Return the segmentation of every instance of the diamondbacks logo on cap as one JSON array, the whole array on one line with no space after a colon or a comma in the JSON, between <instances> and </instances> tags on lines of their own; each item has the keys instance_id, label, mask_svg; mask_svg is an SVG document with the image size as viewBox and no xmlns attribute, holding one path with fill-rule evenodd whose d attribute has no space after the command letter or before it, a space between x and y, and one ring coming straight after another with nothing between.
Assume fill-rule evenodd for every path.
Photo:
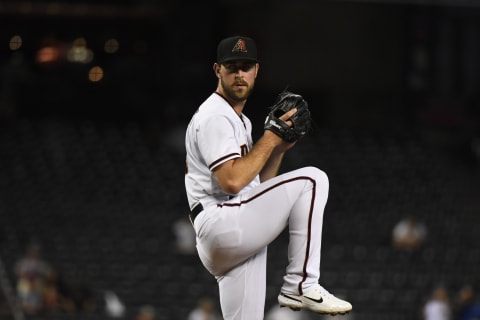
<instances>
[{"instance_id":1,"label":"diamondbacks logo on cap","mask_svg":"<svg viewBox=\"0 0 480 320\"><path fill-rule=\"evenodd\" d=\"M247 50L245 40L239 38L232 50L232 52L242 52L247 53Z\"/></svg>"},{"instance_id":2,"label":"diamondbacks logo on cap","mask_svg":"<svg viewBox=\"0 0 480 320\"><path fill-rule=\"evenodd\" d=\"M227 61L242 60L248 60L257 62L257 49L254 40L248 37L235 36L222 39L217 47L217 63L223 63Z\"/></svg>"}]
</instances>

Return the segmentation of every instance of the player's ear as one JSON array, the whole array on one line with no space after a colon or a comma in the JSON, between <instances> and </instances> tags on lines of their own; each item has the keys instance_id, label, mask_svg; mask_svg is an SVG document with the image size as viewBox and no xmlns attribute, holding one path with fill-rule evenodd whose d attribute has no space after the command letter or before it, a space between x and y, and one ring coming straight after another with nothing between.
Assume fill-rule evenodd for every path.
<instances>
[{"instance_id":1,"label":"player's ear","mask_svg":"<svg viewBox=\"0 0 480 320\"><path fill-rule=\"evenodd\" d=\"M256 63L255 68L256 69L255 74L255 79L257 77L260 66L259 63Z\"/></svg>"},{"instance_id":2,"label":"player's ear","mask_svg":"<svg viewBox=\"0 0 480 320\"><path fill-rule=\"evenodd\" d=\"M220 63L219 65L216 61L213 66L213 69L217 78L220 78Z\"/></svg>"}]
</instances>

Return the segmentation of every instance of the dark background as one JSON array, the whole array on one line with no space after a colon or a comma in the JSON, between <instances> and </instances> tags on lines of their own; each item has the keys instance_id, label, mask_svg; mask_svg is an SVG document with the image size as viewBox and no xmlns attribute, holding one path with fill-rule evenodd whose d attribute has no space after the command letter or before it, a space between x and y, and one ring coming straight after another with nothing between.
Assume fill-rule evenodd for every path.
<instances>
[{"instance_id":1,"label":"dark background","mask_svg":"<svg viewBox=\"0 0 480 320\"><path fill-rule=\"evenodd\" d=\"M213 67L218 40L237 33L255 38L261 62L256 88L244 111L254 124L254 139L261 134L263 119L276 94L286 87L303 95L309 103L315 122L314 130L285 161L283 171L303 165L317 165L330 175L331 189L325 224L324 257L325 281L353 300L357 319L420 319L420 310L433 285L445 282L453 292L466 283L478 286L478 213L478 198L480 51L480 4L476 1L307 1L234 1L228 0L206 1L0 1L0 255L12 288L16 287L12 267L32 238L42 243L44 255L69 278L86 277L101 303L103 290L112 289L125 299L131 319L140 305L151 304L158 309L158 319L184 319L202 293L217 297L215 281L204 272L197 258L178 257L170 247L172 222L187 212L183 183L183 131L194 110L217 87ZM429 247L413 260L404 261L389 250L389 237L393 224L407 212L413 212L429 224ZM94 58L86 63L68 62L68 53L77 38L84 38ZM267 305L274 303L283 267L283 249L280 244L269 251L279 253L281 264L270 263L278 279L269 280ZM41 63L39 55L45 47L57 49L57 58ZM103 51L106 39L117 38L120 48L114 54ZM97 65L103 69L103 78L97 82L88 81L89 70ZM18 35L23 40L19 49L11 50L13 36ZM189 291L189 303L180 300ZM382 279L368 284L366 278Z\"/></svg>"},{"instance_id":2,"label":"dark background","mask_svg":"<svg viewBox=\"0 0 480 320\"><path fill-rule=\"evenodd\" d=\"M0 5L3 87L12 86L13 90L2 89L3 114L42 116L49 114L91 117L144 117L157 116L170 122L185 121L195 107L215 86L212 70L216 45L221 38L233 34L251 35L258 41L262 69L250 112L262 115L276 93L287 85L308 97L320 124L329 127L364 127L399 131L424 125L457 126L464 130L473 130L478 111L476 106L479 74L478 8L475 1L421 1L294 1L233 2L224 0L202 3L194 1L110 1L87 2L73 1L32 2L25 1L5 2ZM40 64L34 58L41 48L50 43L66 51L79 36L85 38L94 55L93 60L87 64L66 62L61 56L56 62ZM86 74L91 67L98 65L104 69L104 78L99 83L89 83ZM106 40L115 37L121 44L116 54L105 54L103 47ZM20 35L24 41L19 51L8 50L9 41L15 35Z\"/></svg>"}]
</instances>

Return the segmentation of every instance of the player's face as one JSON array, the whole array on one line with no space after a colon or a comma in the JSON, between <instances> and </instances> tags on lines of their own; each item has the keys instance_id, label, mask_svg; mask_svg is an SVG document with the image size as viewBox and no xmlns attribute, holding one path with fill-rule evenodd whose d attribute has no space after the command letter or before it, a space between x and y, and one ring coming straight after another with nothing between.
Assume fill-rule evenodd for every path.
<instances>
[{"instance_id":1,"label":"player's face","mask_svg":"<svg viewBox=\"0 0 480 320\"><path fill-rule=\"evenodd\" d=\"M219 77L221 89L226 96L234 101L238 102L246 100L251 93L253 89L258 70L259 65L255 62L244 60L225 62L217 67L217 73Z\"/></svg>"}]
</instances>

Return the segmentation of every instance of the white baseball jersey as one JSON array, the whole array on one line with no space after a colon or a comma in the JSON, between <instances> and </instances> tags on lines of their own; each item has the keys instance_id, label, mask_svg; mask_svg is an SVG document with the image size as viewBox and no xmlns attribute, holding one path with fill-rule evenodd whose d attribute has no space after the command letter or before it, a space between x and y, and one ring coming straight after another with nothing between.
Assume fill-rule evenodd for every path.
<instances>
[{"instance_id":1,"label":"white baseball jersey","mask_svg":"<svg viewBox=\"0 0 480 320\"><path fill-rule=\"evenodd\" d=\"M217 93L213 93L198 109L189 123L186 133L186 149L187 150L185 184L189 204L192 209L201 199L204 206L210 203L216 203L228 200L230 195L226 194L220 187L213 173L213 169L225 162L245 155L253 146L251 135L252 128L251 121L244 115L239 116L227 101ZM244 192L259 184L258 176L239 193Z\"/></svg>"}]
</instances>

